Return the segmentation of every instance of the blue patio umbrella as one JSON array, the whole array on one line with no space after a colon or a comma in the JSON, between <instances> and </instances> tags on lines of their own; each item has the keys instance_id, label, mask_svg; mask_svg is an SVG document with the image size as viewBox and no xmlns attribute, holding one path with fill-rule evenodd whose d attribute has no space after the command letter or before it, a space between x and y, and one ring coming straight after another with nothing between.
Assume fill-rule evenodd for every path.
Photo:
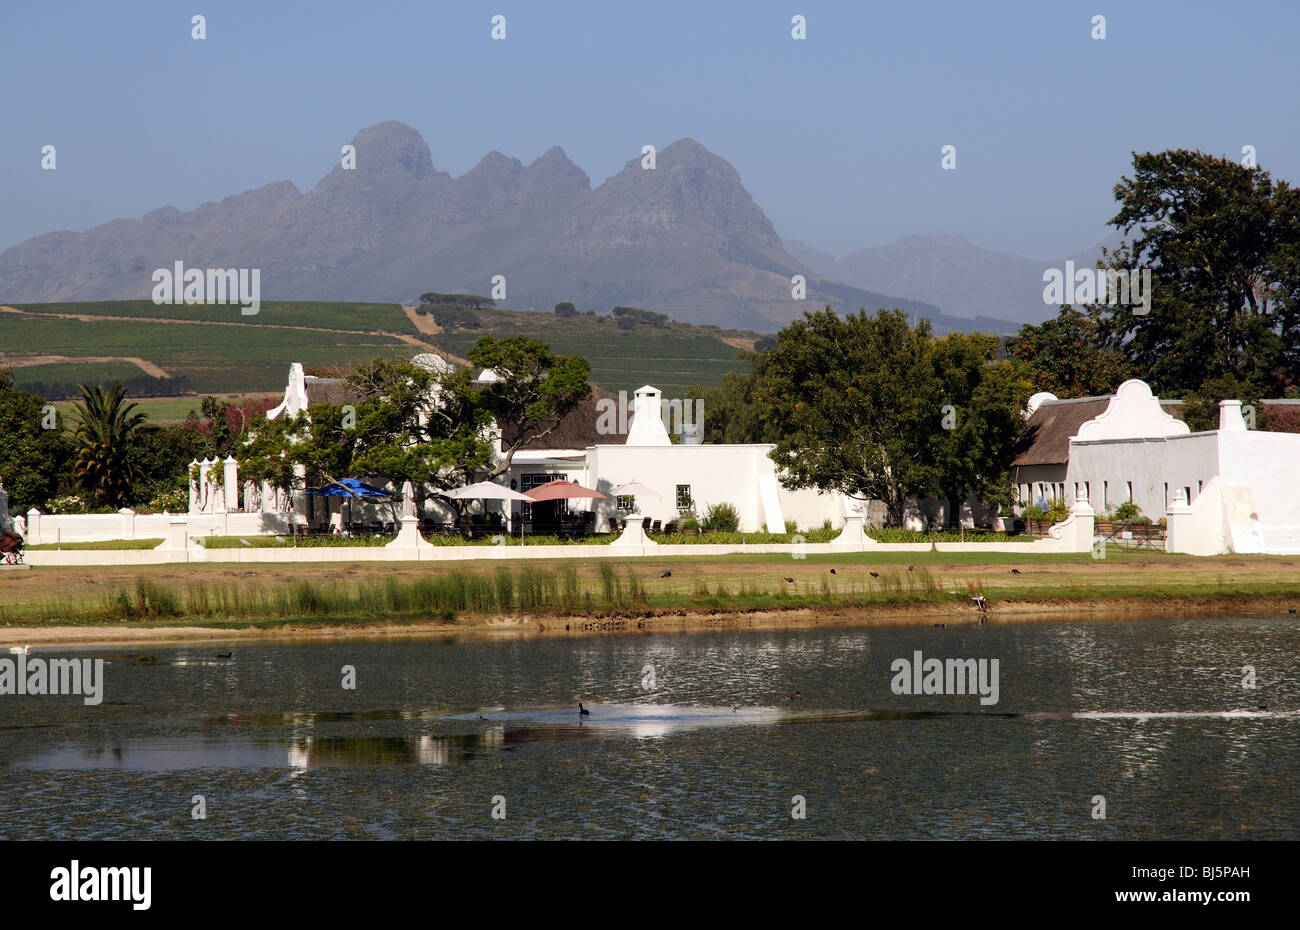
<instances>
[{"instance_id":1,"label":"blue patio umbrella","mask_svg":"<svg viewBox=\"0 0 1300 930\"><path fill-rule=\"evenodd\" d=\"M306 492L308 495L357 499L365 501L393 501L396 495L365 483L353 478L346 478L341 480L336 484L329 484L316 489L311 489Z\"/></svg>"}]
</instances>

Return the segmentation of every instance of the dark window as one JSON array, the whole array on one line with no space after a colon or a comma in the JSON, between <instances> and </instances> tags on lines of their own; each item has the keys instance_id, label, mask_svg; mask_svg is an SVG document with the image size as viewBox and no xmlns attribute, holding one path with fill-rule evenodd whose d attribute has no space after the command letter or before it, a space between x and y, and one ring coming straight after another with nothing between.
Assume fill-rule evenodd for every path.
<instances>
[{"instance_id":1,"label":"dark window","mask_svg":"<svg viewBox=\"0 0 1300 930\"><path fill-rule=\"evenodd\" d=\"M560 474L523 474L520 479L520 493L526 493L530 490L555 480L565 478ZM532 503L521 503L521 520L532 520ZM559 499L556 503L557 513L564 513L568 510L567 501Z\"/></svg>"}]
</instances>

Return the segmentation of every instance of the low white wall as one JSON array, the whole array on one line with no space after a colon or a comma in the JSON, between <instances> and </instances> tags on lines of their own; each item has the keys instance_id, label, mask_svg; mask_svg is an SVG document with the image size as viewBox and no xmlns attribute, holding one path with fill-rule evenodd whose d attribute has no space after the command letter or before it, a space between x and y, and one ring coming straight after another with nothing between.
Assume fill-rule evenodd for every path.
<instances>
[{"instance_id":1,"label":"low white wall","mask_svg":"<svg viewBox=\"0 0 1300 930\"><path fill-rule=\"evenodd\" d=\"M193 542L193 532L184 537L191 541L187 547L163 545L151 550L42 550L27 552L25 561L36 566L140 565L184 562L207 563L280 563L433 562L565 559L574 560L638 557L664 558L745 554L788 554L793 558L813 554L842 554L848 552L957 552L1012 552L1030 554L1049 552L1090 552L1093 539L1092 513L1075 513L1049 530L1049 535L1032 543L914 543L843 542L791 544L703 544L657 545L643 536L633 524L615 545L497 546L434 546L421 541L413 545L309 547L205 549ZM176 535L180 518L169 518L169 530Z\"/></svg>"},{"instance_id":2,"label":"low white wall","mask_svg":"<svg viewBox=\"0 0 1300 930\"><path fill-rule=\"evenodd\" d=\"M138 539L167 538L169 523L179 516L174 514L136 514L128 510L112 514L67 514L51 515L32 510L27 513L26 546L34 545ZM279 535L291 532L286 514L234 512L186 515L190 536L229 535Z\"/></svg>"}]
</instances>

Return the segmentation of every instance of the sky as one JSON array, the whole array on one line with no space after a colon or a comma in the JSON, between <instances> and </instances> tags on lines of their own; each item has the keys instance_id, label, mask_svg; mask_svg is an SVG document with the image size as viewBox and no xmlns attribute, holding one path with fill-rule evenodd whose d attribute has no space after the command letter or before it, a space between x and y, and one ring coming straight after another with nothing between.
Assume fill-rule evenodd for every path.
<instances>
[{"instance_id":1,"label":"sky","mask_svg":"<svg viewBox=\"0 0 1300 930\"><path fill-rule=\"evenodd\" d=\"M340 149L362 128L387 119L407 122L427 139L435 167L458 177L493 148L529 163L557 144L599 185L648 145L690 136L730 162L780 234L837 254L915 234L960 234L985 247L1043 260L1089 247L1109 233L1114 184L1131 169L1131 152L1187 147L1240 159L1247 144L1275 178L1300 182L1299 1L1267 0L1245 4L1127 0L1004 2L692 0L688 2L513 0L438 2L235 0L85 2L2 0L0 30L6 52L0 87L0 249L53 230L80 230L168 205L184 210L286 178L306 193L338 162ZM941 168L943 146L956 147L956 170ZM206 39L191 38L195 13L206 16ZM505 16L506 40L490 38L495 14ZM55 145L56 170L40 167L45 145ZM806 39L792 38L794 15L806 17ZM1105 39L1092 39L1097 14L1105 16Z\"/></svg>"}]
</instances>

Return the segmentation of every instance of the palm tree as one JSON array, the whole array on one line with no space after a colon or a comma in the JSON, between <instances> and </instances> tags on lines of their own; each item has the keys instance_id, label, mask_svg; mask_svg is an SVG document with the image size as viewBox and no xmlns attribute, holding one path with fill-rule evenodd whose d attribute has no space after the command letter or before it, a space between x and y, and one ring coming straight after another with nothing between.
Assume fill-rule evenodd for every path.
<instances>
[{"instance_id":1,"label":"palm tree","mask_svg":"<svg viewBox=\"0 0 1300 930\"><path fill-rule=\"evenodd\" d=\"M108 389L98 386L77 385L83 400L73 405L77 424L73 435L76 448L74 479L79 487L109 506L122 507L129 498L136 476L128 457L128 451L135 435L147 418L143 412L132 413L137 404L124 404L125 390L119 382Z\"/></svg>"}]
</instances>

